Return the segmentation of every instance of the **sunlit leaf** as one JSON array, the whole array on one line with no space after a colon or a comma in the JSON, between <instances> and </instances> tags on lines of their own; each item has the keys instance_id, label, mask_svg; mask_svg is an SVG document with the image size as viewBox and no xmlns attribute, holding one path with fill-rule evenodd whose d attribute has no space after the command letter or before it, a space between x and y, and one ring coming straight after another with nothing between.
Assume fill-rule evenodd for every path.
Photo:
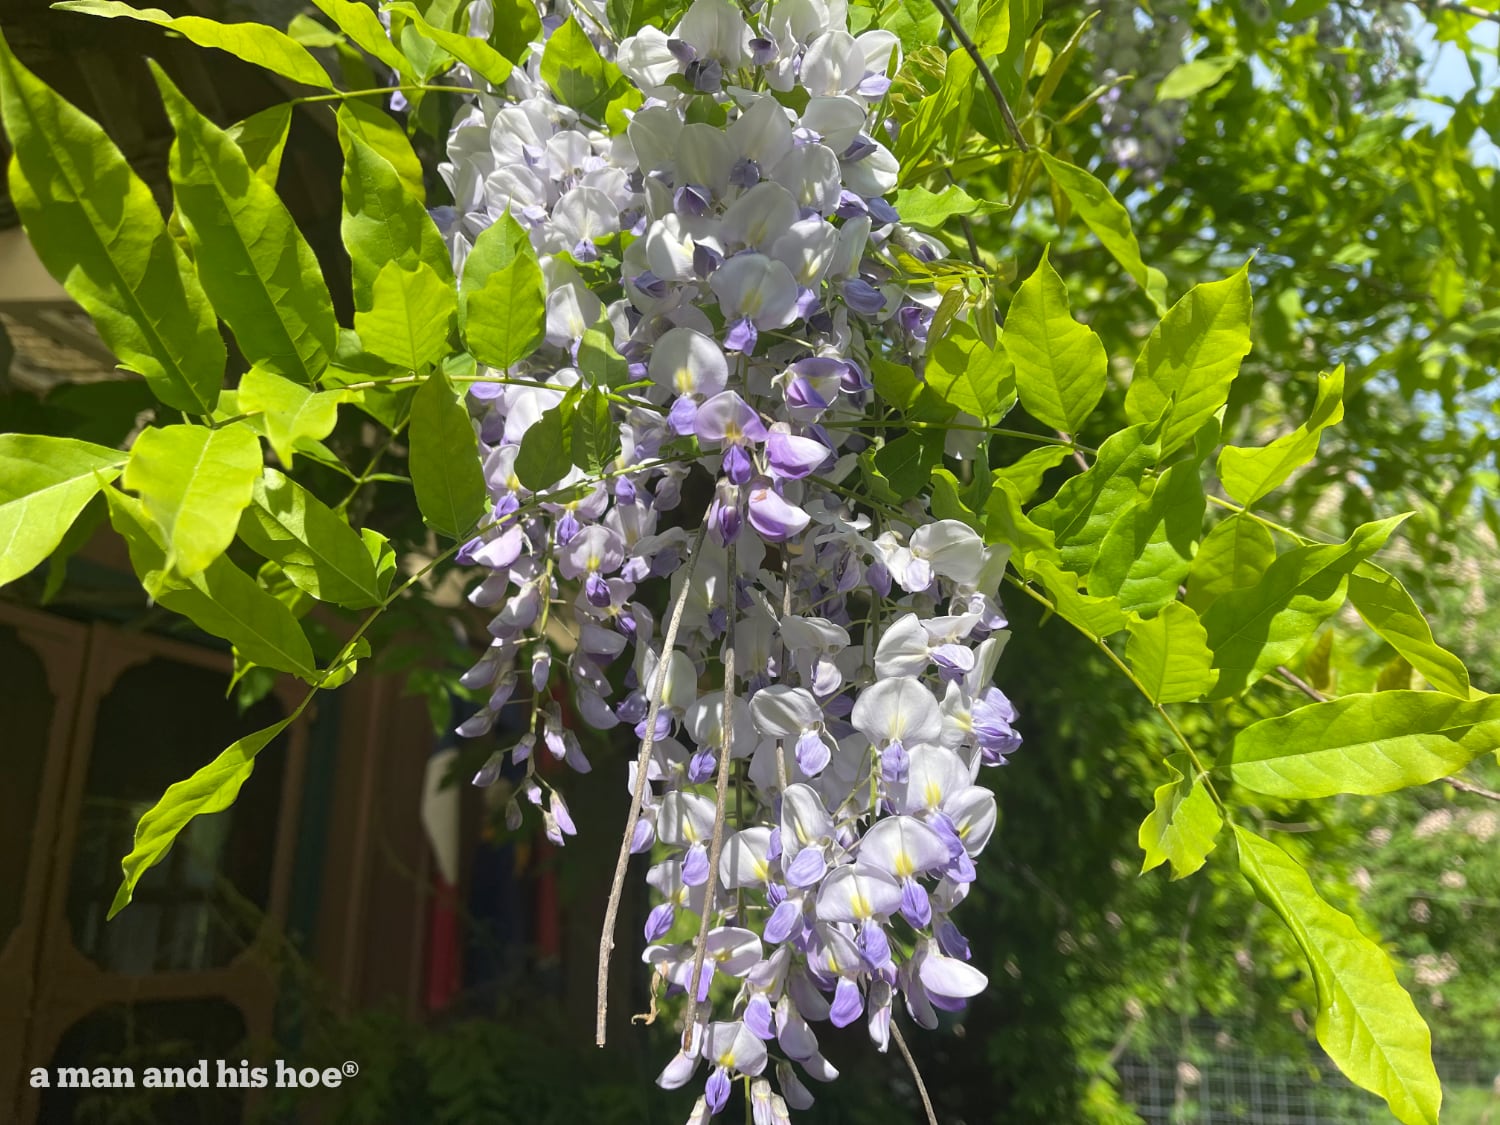
<instances>
[{"instance_id":1,"label":"sunlit leaf","mask_svg":"<svg viewBox=\"0 0 1500 1125\"><path fill-rule=\"evenodd\" d=\"M68 438L24 434L0 434L0 586L8 584L35 568L57 548L77 517L99 491L117 477L128 456L123 452Z\"/></svg>"},{"instance_id":2,"label":"sunlit leaf","mask_svg":"<svg viewBox=\"0 0 1500 1125\"><path fill-rule=\"evenodd\" d=\"M1341 365L1332 373L1320 375L1317 399L1309 419L1292 432L1261 448L1224 447L1218 461L1219 475L1225 491L1242 504L1250 506L1285 482L1292 472L1308 462L1317 454L1322 431L1340 421L1343 415L1344 369Z\"/></svg>"},{"instance_id":3,"label":"sunlit leaf","mask_svg":"<svg viewBox=\"0 0 1500 1125\"><path fill-rule=\"evenodd\" d=\"M1155 789L1153 810L1140 826L1137 839L1144 854L1142 874L1169 861L1174 881L1200 870L1215 845L1224 821L1201 778L1186 753L1168 756L1166 764L1172 779Z\"/></svg>"},{"instance_id":4,"label":"sunlit leaf","mask_svg":"<svg viewBox=\"0 0 1500 1125\"><path fill-rule=\"evenodd\" d=\"M458 307L458 297L451 283L442 279L426 262L418 262L414 269L406 269L394 262L388 262L373 282L371 308L356 311L355 328L369 352L406 370L420 371L450 352L450 339Z\"/></svg>"},{"instance_id":5,"label":"sunlit leaf","mask_svg":"<svg viewBox=\"0 0 1500 1125\"><path fill-rule=\"evenodd\" d=\"M1411 596L1399 580L1373 563L1361 563L1349 577L1348 598L1364 620L1437 689L1465 699L1471 691L1468 671L1459 658L1436 643L1427 622Z\"/></svg>"},{"instance_id":6,"label":"sunlit leaf","mask_svg":"<svg viewBox=\"0 0 1500 1125\"><path fill-rule=\"evenodd\" d=\"M1126 658L1149 698L1156 703L1188 702L1200 698L1214 686L1219 674L1212 666L1212 653L1208 646L1206 631L1195 613L1182 603L1172 602L1150 619L1133 618L1130 622Z\"/></svg>"},{"instance_id":7,"label":"sunlit leaf","mask_svg":"<svg viewBox=\"0 0 1500 1125\"><path fill-rule=\"evenodd\" d=\"M1202 541L1188 571L1186 602L1201 614L1219 597L1233 590L1249 588L1257 584L1276 557L1275 544L1270 530L1250 516L1233 515L1217 524Z\"/></svg>"},{"instance_id":8,"label":"sunlit leaf","mask_svg":"<svg viewBox=\"0 0 1500 1125\"><path fill-rule=\"evenodd\" d=\"M272 373L252 367L242 379L238 390L237 403L239 410L248 413L260 412L265 435L272 449L284 466L292 466L297 441L304 439L320 441L332 432L336 423L338 405L348 397L344 391L315 392Z\"/></svg>"},{"instance_id":9,"label":"sunlit leaf","mask_svg":"<svg viewBox=\"0 0 1500 1125\"><path fill-rule=\"evenodd\" d=\"M546 289L540 265L527 235L512 216L505 214L479 235L464 264L460 293L459 326L467 347L480 363L503 370L527 356L541 343L546 319Z\"/></svg>"},{"instance_id":10,"label":"sunlit leaf","mask_svg":"<svg viewBox=\"0 0 1500 1125\"><path fill-rule=\"evenodd\" d=\"M987 346L971 326L958 320L929 349L924 381L940 398L962 411L991 424L999 421L1015 401L1015 379L1009 358L1003 350Z\"/></svg>"},{"instance_id":11,"label":"sunlit leaf","mask_svg":"<svg viewBox=\"0 0 1500 1125\"><path fill-rule=\"evenodd\" d=\"M1148 498L1124 511L1106 533L1100 544L1098 556L1087 576L1088 591L1097 595L1117 595L1125 609L1149 613L1173 601L1187 575L1202 525L1206 502L1199 463L1187 459L1176 464L1155 480Z\"/></svg>"},{"instance_id":12,"label":"sunlit leaf","mask_svg":"<svg viewBox=\"0 0 1500 1125\"><path fill-rule=\"evenodd\" d=\"M479 458L477 439L467 408L454 391L446 376L437 370L424 381L413 397L409 429L410 449L409 465L418 506L427 525L450 538L459 539L470 533L489 505Z\"/></svg>"}]
</instances>

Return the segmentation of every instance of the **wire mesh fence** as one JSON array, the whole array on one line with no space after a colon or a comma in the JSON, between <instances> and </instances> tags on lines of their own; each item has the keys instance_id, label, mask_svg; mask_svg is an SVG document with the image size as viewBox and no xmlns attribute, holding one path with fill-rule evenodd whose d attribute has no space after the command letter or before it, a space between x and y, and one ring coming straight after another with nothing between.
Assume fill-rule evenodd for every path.
<instances>
[{"instance_id":1,"label":"wire mesh fence","mask_svg":"<svg viewBox=\"0 0 1500 1125\"><path fill-rule=\"evenodd\" d=\"M1350 1084L1325 1057L1314 1061L1262 1055L1225 1045L1223 1034L1198 1040L1181 1053L1121 1059L1117 1069L1123 1093L1146 1125L1389 1125L1394 1119L1380 1098ZM1444 1087L1444 1125L1500 1125L1500 1059L1438 1058L1437 1063Z\"/></svg>"}]
</instances>

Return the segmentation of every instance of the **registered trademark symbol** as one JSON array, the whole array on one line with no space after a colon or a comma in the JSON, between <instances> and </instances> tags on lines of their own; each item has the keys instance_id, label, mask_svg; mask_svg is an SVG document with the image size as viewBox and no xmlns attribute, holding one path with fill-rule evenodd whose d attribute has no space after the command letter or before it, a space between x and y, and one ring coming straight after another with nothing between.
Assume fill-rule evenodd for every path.
<instances>
[{"instance_id":1,"label":"registered trademark symbol","mask_svg":"<svg viewBox=\"0 0 1500 1125\"><path fill-rule=\"evenodd\" d=\"M357 1063L351 1060L344 1063L342 1068L345 1075L351 1077L357 1075L359 1071L359 1067Z\"/></svg>"}]
</instances>

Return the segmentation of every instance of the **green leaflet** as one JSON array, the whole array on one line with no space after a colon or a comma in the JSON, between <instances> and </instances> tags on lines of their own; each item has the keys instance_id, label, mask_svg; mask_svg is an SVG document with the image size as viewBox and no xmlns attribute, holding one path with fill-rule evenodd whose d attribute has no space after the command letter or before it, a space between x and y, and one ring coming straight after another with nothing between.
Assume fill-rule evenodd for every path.
<instances>
[{"instance_id":1,"label":"green leaflet","mask_svg":"<svg viewBox=\"0 0 1500 1125\"><path fill-rule=\"evenodd\" d=\"M89 315L121 366L144 376L159 401L184 412L205 413L213 410L222 381L226 355L214 312L189 261L170 236L150 189L137 177L97 124L58 96L18 63L0 36L0 109L14 154L10 166L10 192L40 261Z\"/></svg>"},{"instance_id":2,"label":"green leaflet","mask_svg":"<svg viewBox=\"0 0 1500 1125\"><path fill-rule=\"evenodd\" d=\"M289 717L236 741L211 762L183 781L173 784L137 824L131 851L122 861L123 879L108 913L111 919L129 904L140 878L166 855L182 831L194 817L222 811L234 803L240 789L252 772L255 756L275 739L293 720Z\"/></svg>"},{"instance_id":3,"label":"green leaflet","mask_svg":"<svg viewBox=\"0 0 1500 1125\"><path fill-rule=\"evenodd\" d=\"M986 345L973 328L965 322L955 321L929 351L925 372L926 385L939 397L956 408L989 424L996 424L1015 402L1016 382L1009 359L1003 351Z\"/></svg>"},{"instance_id":4,"label":"green leaflet","mask_svg":"<svg viewBox=\"0 0 1500 1125\"><path fill-rule=\"evenodd\" d=\"M969 506L960 492L960 486L956 477L947 468L937 467L932 470L931 482L932 486L929 503L933 515L939 519L954 519L964 523L984 535L986 528L986 520Z\"/></svg>"},{"instance_id":5,"label":"green leaflet","mask_svg":"<svg viewBox=\"0 0 1500 1125\"><path fill-rule=\"evenodd\" d=\"M1012 548L1011 561L1021 575L1030 578L1035 562L1046 561L1056 564L1060 561L1052 530L1035 522L1022 508L1022 502L1016 484L1009 479L996 476L985 507L986 543L1005 543Z\"/></svg>"},{"instance_id":6,"label":"green leaflet","mask_svg":"<svg viewBox=\"0 0 1500 1125\"><path fill-rule=\"evenodd\" d=\"M1039 149L1038 154L1052 179L1063 191L1075 210L1109 252L1142 289L1160 314L1166 307L1166 278L1160 271L1145 265L1126 210L1102 183L1088 172Z\"/></svg>"},{"instance_id":7,"label":"green leaflet","mask_svg":"<svg viewBox=\"0 0 1500 1125\"><path fill-rule=\"evenodd\" d=\"M1458 770L1485 753L1500 748L1500 697L1488 695L1468 701L1442 692L1395 690L1353 695L1310 705L1251 725L1236 736L1228 769L1236 782L1263 794L1309 800L1342 793L1377 795L1432 782Z\"/></svg>"},{"instance_id":8,"label":"green leaflet","mask_svg":"<svg viewBox=\"0 0 1500 1125\"><path fill-rule=\"evenodd\" d=\"M886 480L893 491L903 501L916 497L926 485L934 468L942 463L944 439L940 430L922 430L904 434L885 444L874 453L874 466Z\"/></svg>"},{"instance_id":9,"label":"green leaflet","mask_svg":"<svg viewBox=\"0 0 1500 1125\"><path fill-rule=\"evenodd\" d=\"M1310 461L1317 454L1322 430L1340 422L1343 416L1344 370L1342 365L1331 373L1320 375L1317 397L1311 416L1292 433L1279 438L1262 448L1225 447L1219 455L1218 470L1225 492L1248 508L1283 483L1293 471Z\"/></svg>"},{"instance_id":10,"label":"green leaflet","mask_svg":"<svg viewBox=\"0 0 1500 1125\"><path fill-rule=\"evenodd\" d=\"M1240 58L1234 55L1203 57L1179 64L1170 71L1158 86L1155 97L1157 102L1179 99L1188 99L1215 85L1239 64Z\"/></svg>"},{"instance_id":11,"label":"green leaflet","mask_svg":"<svg viewBox=\"0 0 1500 1125\"><path fill-rule=\"evenodd\" d=\"M606 13L612 30L621 38L634 34L646 25L666 26L667 17L667 6L664 0L607 0ZM515 0L521 7L520 0Z\"/></svg>"},{"instance_id":12,"label":"green leaflet","mask_svg":"<svg viewBox=\"0 0 1500 1125\"><path fill-rule=\"evenodd\" d=\"M1096 561L1102 540L1122 513L1137 502L1139 485L1146 469L1158 461L1157 426L1141 424L1116 432L1102 443L1096 460L1089 470L1069 479L1050 500L1031 511L1036 522L1053 530L1064 567L1079 574L1088 574Z\"/></svg>"},{"instance_id":13,"label":"green leaflet","mask_svg":"<svg viewBox=\"0 0 1500 1125\"><path fill-rule=\"evenodd\" d=\"M1132 618L1128 626L1129 636L1125 654L1132 671L1152 702L1160 704L1193 701L1206 694L1218 680L1218 673L1212 666L1212 653L1208 646L1206 631L1195 613L1182 603L1172 602L1150 619Z\"/></svg>"},{"instance_id":14,"label":"green leaflet","mask_svg":"<svg viewBox=\"0 0 1500 1125\"><path fill-rule=\"evenodd\" d=\"M1174 601L1190 566L1202 524L1206 502L1198 461L1184 460L1175 464L1155 480L1148 499L1127 506L1101 540L1096 561L1086 576L1089 592L1098 596L1117 595L1124 609L1150 613Z\"/></svg>"},{"instance_id":15,"label":"green leaflet","mask_svg":"<svg viewBox=\"0 0 1500 1125\"><path fill-rule=\"evenodd\" d=\"M907 366L889 361L877 355L871 355L870 374L877 398L913 421L942 422L953 418L957 411L955 407L945 401Z\"/></svg>"},{"instance_id":16,"label":"green leaflet","mask_svg":"<svg viewBox=\"0 0 1500 1125\"><path fill-rule=\"evenodd\" d=\"M936 193L919 186L898 190L894 204L904 223L917 229L937 233L955 217L981 215L1004 210L1004 204L974 198L955 183Z\"/></svg>"},{"instance_id":17,"label":"green leaflet","mask_svg":"<svg viewBox=\"0 0 1500 1125\"><path fill-rule=\"evenodd\" d=\"M1126 418L1136 423L1153 420L1170 411L1162 439L1163 457L1192 438L1202 425L1224 406L1243 357L1249 352L1252 305L1247 264L1228 279L1197 285L1167 311L1150 335L1137 360L1125 400Z\"/></svg>"},{"instance_id":18,"label":"green leaflet","mask_svg":"<svg viewBox=\"0 0 1500 1125\"><path fill-rule=\"evenodd\" d=\"M117 477L127 458L122 452L74 439L25 434L0 434L0 587L33 570L59 546L72 524L97 493Z\"/></svg>"},{"instance_id":19,"label":"green leaflet","mask_svg":"<svg viewBox=\"0 0 1500 1125\"><path fill-rule=\"evenodd\" d=\"M304 488L277 471L268 467L254 489L253 502L240 519L239 537L254 550L279 565L290 581L299 589L321 601L353 609L379 605L386 593L368 547L347 522Z\"/></svg>"},{"instance_id":20,"label":"green leaflet","mask_svg":"<svg viewBox=\"0 0 1500 1125\"><path fill-rule=\"evenodd\" d=\"M570 395L557 405L544 411L539 419L524 432L514 464L515 474L521 485L534 492L550 488L570 472L573 467L571 445L573 434L572 415L574 398Z\"/></svg>"},{"instance_id":21,"label":"green leaflet","mask_svg":"<svg viewBox=\"0 0 1500 1125\"><path fill-rule=\"evenodd\" d=\"M612 339L613 329L588 328L581 336L578 351L578 368L590 386L616 388L630 382L630 365L616 349Z\"/></svg>"},{"instance_id":22,"label":"green leaflet","mask_svg":"<svg viewBox=\"0 0 1500 1125\"><path fill-rule=\"evenodd\" d=\"M539 345L546 327L546 290L542 272L528 236L512 216L507 213L480 234L465 262L460 290L459 327L467 348L482 365L504 369L526 357Z\"/></svg>"},{"instance_id":23,"label":"green leaflet","mask_svg":"<svg viewBox=\"0 0 1500 1125\"><path fill-rule=\"evenodd\" d=\"M274 189L252 171L243 153L230 137L201 115L153 62L150 66L176 134L171 153L171 177L178 214L186 230L204 289L232 331L248 362L311 386L327 366L338 339L332 301L319 263Z\"/></svg>"},{"instance_id":24,"label":"green leaflet","mask_svg":"<svg viewBox=\"0 0 1500 1125\"><path fill-rule=\"evenodd\" d=\"M408 431L410 446L409 465L418 506L427 525L454 540L467 537L488 508L485 480L479 459L477 439L466 406L456 395L445 374L436 370L422 383L413 397Z\"/></svg>"},{"instance_id":25,"label":"green leaflet","mask_svg":"<svg viewBox=\"0 0 1500 1125\"><path fill-rule=\"evenodd\" d=\"M1349 599L1366 623L1437 689L1464 698L1469 698L1471 688L1467 669L1459 658L1436 643L1426 620L1405 587L1393 576L1371 562L1360 564L1350 576L1348 588Z\"/></svg>"},{"instance_id":26,"label":"green leaflet","mask_svg":"<svg viewBox=\"0 0 1500 1125\"><path fill-rule=\"evenodd\" d=\"M1186 603L1201 615L1219 597L1231 591L1256 586L1277 556L1275 544L1269 529L1250 516L1235 514L1215 525L1199 546L1188 572Z\"/></svg>"},{"instance_id":27,"label":"green leaflet","mask_svg":"<svg viewBox=\"0 0 1500 1125\"><path fill-rule=\"evenodd\" d=\"M1052 600L1056 613L1085 633L1101 639L1127 628L1128 618L1115 597L1095 597L1078 591L1079 580L1077 575L1060 569L1054 562L1044 557L1033 557L1030 561L1030 569ZM996 487L994 495L1006 492L1005 485Z\"/></svg>"},{"instance_id":28,"label":"green leaflet","mask_svg":"<svg viewBox=\"0 0 1500 1125\"><path fill-rule=\"evenodd\" d=\"M406 269L394 262L388 262L379 272L372 287L370 308L355 311L355 330L369 352L407 371L421 371L451 352L450 339L459 301L451 282L445 281L424 261L417 263L414 269Z\"/></svg>"},{"instance_id":29,"label":"green leaflet","mask_svg":"<svg viewBox=\"0 0 1500 1125\"><path fill-rule=\"evenodd\" d=\"M137 9L116 0L65 0L52 4L54 8L108 18L123 17L154 24L178 33L199 46L219 49L295 82L331 90L333 84L327 72L303 46L282 32L265 24L251 22L227 24L195 16L174 17L156 8Z\"/></svg>"},{"instance_id":30,"label":"green leaflet","mask_svg":"<svg viewBox=\"0 0 1500 1125\"><path fill-rule=\"evenodd\" d=\"M347 399L349 392L315 392L272 373L252 367L242 379L237 393L237 407L247 413L260 412L265 434L272 449L283 465L291 468L297 442L304 438L319 442L335 429L338 405Z\"/></svg>"},{"instance_id":31,"label":"green leaflet","mask_svg":"<svg viewBox=\"0 0 1500 1125\"><path fill-rule=\"evenodd\" d=\"M1317 1039L1349 1080L1384 1097L1394 1115L1406 1125L1437 1125L1442 1089L1431 1059L1431 1034L1406 992L1399 986L1387 954L1361 933L1351 918L1329 905L1314 888L1305 870L1280 847L1237 825L1232 828L1238 848L1240 868L1260 899L1285 922L1308 960L1317 989L1319 1010L1315 1026Z\"/></svg>"},{"instance_id":32,"label":"green leaflet","mask_svg":"<svg viewBox=\"0 0 1500 1125\"><path fill-rule=\"evenodd\" d=\"M400 76L413 77L411 64L391 42L374 9L359 0L313 0L314 5L331 20L357 45ZM350 105L346 100L341 107Z\"/></svg>"},{"instance_id":33,"label":"green leaflet","mask_svg":"<svg viewBox=\"0 0 1500 1125\"><path fill-rule=\"evenodd\" d=\"M1348 576L1359 563L1380 548L1406 515L1361 525L1344 544L1303 546L1279 556L1254 587L1227 593L1212 604L1202 618L1221 678L1210 698L1226 698L1248 688L1269 670L1291 658L1309 636L1343 604Z\"/></svg>"},{"instance_id":34,"label":"green leaflet","mask_svg":"<svg viewBox=\"0 0 1500 1125\"><path fill-rule=\"evenodd\" d=\"M630 104L632 109L640 104L640 96L616 65L600 56L587 34L571 15L547 40L540 65L540 75L562 103L599 122L603 122L612 104Z\"/></svg>"},{"instance_id":35,"label":"green leaflet","mask_svg":"<svg viewBox=\"0 0 1500 1125\"><path fill-rule=\"evenodd\" d=\"M533 42L541 36L541 21L532 0L502 0L493 6L492 28L489 41L492 46L513 63L521 62ZM641 12L645 22L665 19L665 4L652 6L642 0L632 5L632 12ZM639 24L629 30L615 20L619 4L616 0L608 6L608 18L617 35L621 38L639 29Z\"/></svg>"},{"instance_id":36,"label":"green leaflet","mask_svg":"<svg viewBox=\"0 0 1500 1125\"><path fill-rule=\"evenodd\" d=\"M164 608L187 617L206 632L231 642L241 657L256 664L291 673L312 684L320 677L310 645L294 613L226 558L220 556L203 571L187 580L169 569L163 541L139 502L112 488L106 491L112 526L127 542L132 564L147 593Z\"/></svg>"},{"instance_id":37,"label":"green leaflet","mask_svg":"<svg viewBox=\"0 0 1500 1125\"><path fill-rule=\"evenodd\" d=\"M960 47L947 56L941 83L936 91L923 97L918 103L910 120L903 123L894 145L894 153L900 165L900 175L903 186L925 177L924 160L936 150L953 152L967 127L977 82L977 72L971 57Z\"/></svg>"},{"instance_id":38,"label":"green leaflet","mask_svg":"<svg viewBox=\"0 0 1500 1125\"><path fill-rule=\"evenodd\" d=\"M341 126L339 134L344 153L342 238L350 255L355 309L368 309L372 306L374 282L384 267L393 262L406 271L415 271L419 263L426 263L444 283L453 279L451 260L441 235L420 199L413 196L393 164L348 128Z\"/></svg>"},{"instance_id":39,"label":"green leaflet","mask_svg":"<svg viewBox=\"0 0 1500 1125\"><path fill-rule=\"evenodd\" d=\"M242 510L250 503L253 486L263 467L260 446L254 431L242 421L216 429L189 424L145 429L135 441L121 483L139 494L144 508L160 531L167 553L165 566L184 579L193 577L222 555L232 541Z\"/></svg>"},{"instance_id":40,"label":"green leaflet","mask_svg":"<svg viewBox=\"0 0 1500 1125\"><path fill-rule=\"evenodd\" d=\"M290 128L293 105L288 102L280 102L229 127L225 132L229 139L239 148L252 172L271 188L275 189Z\"/></svg>"},{"instance_id":41,"label":"green leaflet","mask_svg":"<svg viewBox=\"0 0 1500 1125\"><path fill-rule=\"evenodd\" d=\"M1065 445L1041 446L1023 455L1011 464L991 471L994 480L1004 479L1010 481L1016 488L1018 497L1021 503L1029 502L1040 488L1045 473L1063 463L1070 456L1070 451Z\"/></svg>"},{"instance_id":42,"label":"green leaflet","mask_svg":"<svg viewBox=\"0 0 1500 1125\"><path fill-rule=\"evenodd\" d=\"M619 427L612 418L609 400L603 391L594 387L583 392L571 416L571 434L569 450L573 465L587 473L598 474L614 458L619 448Z\"/></svg>"},{"instance_id":43,"label":"green leaflet","mask_svg":"<svg viewBox=\"0 0 1500 1125\"><path fill-rule=\"evenodd\" d=\"M426 191L422 167L401 125L381 109L358 99L345 99L340 105L337 115L338 126L341 130L357 136L391 165L400 181L414 198L425 203ZM343 0L357 7L364 7L353 0Z\"/></svg>"},{"instance_id":44,"label":"green leaflet","mask_svg":"<svg viewBox=\"0 0 1500 1125\"><path fill-rule=\"evenodd\" d=\"M436 27L426 21L416 6L406 0L397 0L384 6L387 11L405 16L418 34L436 45L470 68L473 73L497 88L503 87L513 68L510 62L484 40Z\"/></svg>"},{"instance_id":45,"label":"green leaflet","mask_svg":"<svg viewBox=\"0 0 1500 1125\"><path fill-rule=\"evenodd\" d=\"M1174 881L1200 870L1214 846L1224 822L1201 777L1186 754L1174 754L1165 760L1172 779L1155 789L1153 810L1141 824L1137 838L1144 855L1141 873L1145 873L1169 861Z\"/></svg>"},{"instance_id":46,"label":"green leaflet","mask_svg":"<svg viewBox=\"0 0 1500 1125\"><path fill-rule=\"evenodd\" d=\"M1107 384L1107 355L1096 333L1072 318L1066 287L1045 254L1033 274L1020 286L1010 307L1000 341L1015 367L1015 383L1022 405L1036 420L1065 433L1075 433L1096 407Z\"/></svg>"}]
</instances>

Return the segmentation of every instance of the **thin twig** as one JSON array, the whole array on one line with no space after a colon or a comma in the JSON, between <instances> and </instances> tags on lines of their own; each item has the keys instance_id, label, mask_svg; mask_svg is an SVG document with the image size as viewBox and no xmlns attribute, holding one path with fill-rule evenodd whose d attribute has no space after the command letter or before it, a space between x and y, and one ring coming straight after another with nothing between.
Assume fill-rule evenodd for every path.
<instances>
[{"instance_id":1,"label":"thin twig","mask_svg":"<svg viewBox=\"0 0 1500 1125\"><path fill-rule=\"evenodd\" d=\"M1431 6L1438 11L1446 11L1476 19L1494 22L1500 22L1500 13L1494 12L1465 3L1451 2L1442 2Z\"/></svg>"},{"instance_id":2,"label":"thin twig","mask_svg":"<svg viewBox=\"0 0 1500 1125\"><path fill-rule=\"evenodd\" d=\"M1316 702L1327 702L1327 697L1302 679L1284 665L1276 665L1275 670L1281 678Z\"/></svg>"},{"instance_id":3,"label":"thin twig","mask_svg":"<svg viewBox=\"0 0 1500 1125\"><path fill-rule=\"evenodd\" d=\"M668 661L672 652L683 615L695 568L702 550L707 524L706 519L697 532L685 569L682 588L672 609L655 675L653 679L645 729L636 764L636 773L631 800L600 936L596 1007L596 1045L605 1046L609 971L618 913L631 851L631 845L643 802L649 762L655 739L655 730L664 692Z\"/></svg>"},{"instance_id":4,"label":"thin twig","mask_svg":"<svg viewBox=\"0 0 1500 1125\"><path fill-rule=\"evenodd\" d=\"M1461 791L1493 801L1500 802L1500 792L1496 792L1458 778L1450 776L1444 779L1446 783Z\"/></svg>"},{"instance_id":5,"label":"thin twig","mask_svg":"<svg viewBox=\"0 0 1500 1125\"><path fill-rule=\"evenodd\" d=\"M693 971L690 977L690 1003L697 1003L711 920L715 907L719 882L719 863L722 850L727 809L727 792L733 733L732 706L734 700L735 650L735 616L737 611L736 550L735 541L731 539L726 548L726 641L723 658L724 678L723 707L721 718L722 745L717 777L715 817L708 858L708 880L695 950Z\"/></svg>"},{"instance_id":6,"label":"thin twig","mask_svg":"<svg viewBox=\"0 0 1500 1125\"><path fill-rule=\"evenodd\" d=\"M1007 100L994 75L973 41L957 18L948 0L930 0L939 12L950 30L975 63L1000 112L1005 125L1020 151L1029 153L1030 147L1021 132Z\"/></svg>"},{"instance_id":7,"label":"thin twig","mask_svg":"<svg viewBox=\"0 0 1500 1125\"><path fill-rule=\"evenodd\" d=\"M909 1068L917 1088L929 1125L940 1125L924 1081L916 1062L905 1041L893 1017L890 1027L891 1037Z\"/></svg>"}]
</instances>

